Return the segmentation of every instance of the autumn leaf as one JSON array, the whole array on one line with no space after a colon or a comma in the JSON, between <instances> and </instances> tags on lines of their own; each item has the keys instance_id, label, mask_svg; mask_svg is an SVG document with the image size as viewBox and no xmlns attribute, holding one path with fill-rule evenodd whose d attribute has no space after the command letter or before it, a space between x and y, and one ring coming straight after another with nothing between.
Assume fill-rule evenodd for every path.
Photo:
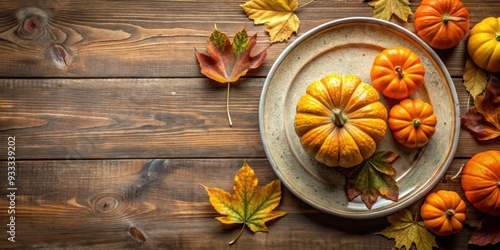
<instances>
[{"instance_id":1,"label":"autumn leaf","mask_svg":"<svg viewBox=\"0 0 500 250\"><path fill-rule=\"evenodd\" d=\"M402 20L407 22L409 15L413 14L411 10L409 0L371 0L368 4L374 8L372 17L377 18L384 20L390 20L391 16L394 14Z\"/></svg>"},{"instance_id":2,"label":"autumn leaf","mask_svg":"<svg viewBox=\"0 0 500 250\"><path fill-rule=\"evenodd\" d=\"M486 87L486 88L483 94L476 96L475 101L474 99L475 106L471 108L461 116L461 122L477 139L482 141L491 140L500 137L500 81L497 77L492 76Z\"/></svg>"},{"instance_id":3,"label":"autumn leaf","mask_svg":"<svg viewBox=\"0 0 500 250\"><path fill-rule=\"evenodd\" d=\"M388 221L392 224L386 228L377 234L379 234L391 239L395 239L395 248L398 249L405 247L405 249L410 249L413 243L417 249L431 249L438 246L435 240L435 236L426 229L423 222L416 222L413 217L409 210L404 209L392 215L388 216Z\"/></svg>"},{"instance_id":4,"label":"autumn leaf","mask_svg":"<svg viewBox=\"0 0 500 250\"><path fill-rule=\"evenodd\" d=\"M241 77L245 75L249 69L256 69L262 64L267 54L267 48L262 51L255 56L251 56L252 50L256 44L257 40L257 34L248 39L247 33L245 28L235 34L232 44L226 35L215 28L208 41L207 49L208 55L196 51L196 55L201 69L201 73L214 80L220 83L227 84L227 100L226 105L228 118L230 126L232 125L229 109L229 96L231 83L235 82Z\"/></svg>"},{"instance_id":5,"label":"autumn leaf","mask_svg":"<svg viewBox=\"0 0 500 250\"><path fill-rule=\"evenodd\" d=\"M390 164L398 157L397 153L390 151L381 151L375 153L361 164L355 167L341 170L346 176L346 192L350 201L359 195L369 210L377 200L380 195L397 202L399 195L399 189L394 178L396 171Z\"/></svg>"},{"instance_id":6,"label":"autumn leaf","mask_svg":"<svg viewBox=\"0 0 500 250\"><path fill-rule=\"evenodd\" d=\"M481 223L480 227L473 232L469 241L469 244L472 244L480 246L485 246L490 244L494 245L500 242L500 216L491 216L487 215L485 219Z\"/></svg>"},{"instance_id":7,"label":"autumn leaf","mask_svg":"<svg viewBox=\"0 0 500 250\"><path fill-rule=\"evenodd\" d=\"M467 58L466 62L463 77L464 81L464 85L466 89L470 94L474 98L483 92L486 86L487 82L487 76L486 71L480 68L471 60Z\"/></svg>"},{"instance_id":8,"label":"autumn leaf","mask_svg":"<svg viewBox=\"0 0 500 250\"><path fill-rule=\"evenodd\" d=\"M495 138L500 137L500 129L487 122L483 115L477 111L476 107L472 107L464 113L461 117L461 122L464 127L468 129L469 132L479 140L482 141L490 140Z\"/></svg>"},{"instance_id":9,"label":"autumn leaf","mask_svg":"<svg viewBox=\"0 0 500 250\"><path fill-rule=\"evenodd\" d=\"M314 1L311 1L301 6L298 6L298 0L251 0L241 5L248 17L254 20L254 24L264 24L268 33L270 34L270 43L286 41L294 32L297 33L299 28L300 22L299 18L293 11Z\"/></svg>"},{"instance_id":10,"label":"autumn leaf","mask_svg":"<svg viewBox=\"0 0 500 250\"><path fill-rule=\"evenodd\" d=\"M246 224L253 232L262 231L267 232L269 228L264 224L269 221L285 215L287 212L279 211L273 211L279 204L281 197L281 182L278 180L271 181L260 190L258 186L258 180L253 170L249 165L245 162L235 177L234 181L233 194L217 188L212 188L204 187L208 194L210 202L217 211L224 216L215 218L224 224L239 224L243 223L243 227L235 240L232 241L228 244L233 244L239 237L243 231Z\"/></svg>"}]
</instances>

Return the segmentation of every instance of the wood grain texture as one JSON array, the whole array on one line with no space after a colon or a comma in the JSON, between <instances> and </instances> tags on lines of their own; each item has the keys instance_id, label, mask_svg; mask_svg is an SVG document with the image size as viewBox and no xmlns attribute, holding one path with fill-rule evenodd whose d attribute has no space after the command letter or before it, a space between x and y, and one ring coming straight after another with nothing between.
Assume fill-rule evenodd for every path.
<instances>
[{"instance_id":1,"label":"wood grain texture","mask_svg":"<svg viewBox=\"0 0 500 250\"><path fill-rule=\"evenodd\" d=\"M217 187L232 193L233 178L246 159L214 160L166 159L146 160L18 161L20 181L18 187L16 219L19 235L15 244L0 242L0 247L35 247L55 249L70 247L172 249L228 249L227 243L238 233L241 225L225 226L214 218L218 215L210 204L206 192L202 186ZM350 249L390 249L394 242L375 234L389 225L386 218L363 220L346 219L323 213L310 207L284 189L283 200L277 209L287 212L286 216L268 224L270 231L266 233L252 233L248 229L231 249L300 249L305 248ZM247 163L254 169L261 187L276 178L266 159L247 159ZM447 180L439 183L437 188L460 191L459 182ZM449 168L445 180L455 174L464 161L457 161ZM461 238L464 243L471 233L471 228L466 228L454 238ZM451 246L441 243L442 249L464 249L465 246ZM0 199L0 207L6 207L6 199ZM415 212L418 207L418 201L410 210ZM4 180L6 173L0 172L0 178ZM470 217L470 222L482 219ZM6 222L3 216L0 222Z\"/></svg>"},{"instance_id":2,"label":"wood grain texture","mask_svg":"<svg viewBox=\"0 0 500 250\"><path fill-rule=\"evenodd\" d=\"M229 127L226 114L226 88L217 88L207 79L101 79L79 80L58 79L40 80L0 80L0 88L5 90L0 93L0 136L16 136L19 159L62 159L73 158L77 159L118 158L225 157L264 157L258 126L258 104L263 79L244 79L232 91L230 101L233 123L233 127ZM2 150L7 146L2 144Z\"/></svg>"},{"instance_id":3,"label":"wood grain texture","mask_svg":"<svg viewBox=\"0 0 500 250\"><path fill-rule=\"evenodd\" d=\"M277 178L266 158L259 131L258 113L260 96L266 76L281 52L302 34L323 23L345 17L370 17L373 10L366 0L318 0L296 11L301 21L300 30L285 43L269 44L269 37L262 25L255 26L240 6L245 1L223 0L153 0L131 1L109 0L1 0L0 6L0 171L0 225L10 223L5 209L8 205L6 158L8 136L16 136L16 243L8 242L6 233L0 239L0 248L83 249L354 249L391 249L395 242L375 234L389 225L386 218L366 220L349 220L323 213L312 208L285 189L279 209L289 213L284 217L269 223L270 233L251 233L248 229L234 246L226 245L238 233L240 226L225 226L213 218L219 216L208 201L207 195L201 184L231 191L234 176L245 160L255 169L261 186ZM253 70L232 88L230 106L234 126L229 128L226 113L226 88L214 87L214 82L201 75L194 50L204 51L214 26L231 37L245 26L250 35L259 34L255 52L268 48L268 56L259 70ZM464 198L459 181L450 179L473 154L489 149L500 149L499 141L479 142L465 129L461 127L457 153L444 178L434 189L456 190ZM457 47L436 52L444 62L453 78L462 114L472 103L462 84L462 74L467 54L465 38ZM466 243L483 216L468 203L467 225L458 235L437 238L440 249L475 249ZM471 14L471 27L487 16L498 16L500 5L498 0L462 0ZM395 18L390 20L414 33L413 15L407 24ZM413 12L421 2L417 0L410 3ZM419 202L408 207L416 214Z\"/></svg>"},{"instance_id":4,"label":"wood grain texture","mask_svg":"<svg viewBox=\"0 0 500 250\"><path fill-rule=\"evenodd\" d=\"M79 159L124 158L131 159L144 158L148 159L161 158L201 158L266 157L260 136L258 115L260 94L264 84L264 78L245 78L231 91L230 104L234 127L228 127L225 105L226 89L214 86L210 80L202 78L183 79L60 79L32 80L0 79L0 133L0 137L16 136L18 146L17 158L22 159ZM487 149L500 149L498 141L479 142L466 130L462 127L459 140L459 145L474 145L470 147L458 147L456 157L470 157L477 152ZM460 99L460 108L462 113L466 111L469 98L460 78L453 80ZM7 144L0 144L0 150L6 151Z\"/></svg>"},{"instance_id":5,"label":"wood grain texture","mask_svg":"<svg viewBox=\"0 0 500 250\"><path fill-rule=\"evenodd\" d=\"M240 6L241 2L229 1L128 1L126 5L121 1L62 1L27 1L9 0L0 2L0 53L0 76L7 77L184 77L201 76L194 54L194 49L204 50L206 42L215 25L230 36L245 26L250 34L258 33L259 40L254 51L259 51L269 46L269 37L262 26L256 26L246 16ZM370 17L373 10L365 1L316 1L296 11L301 21L298 36L320 24L340 18L357 16ZM452 76L461 76L466 56L466 39L456 47L449 50L438 51L439 56L443 59ZM494 11L500 7L500 2L492 0L486 3L477 4L475 0L463 0L464 4L472 14L471 25L475 24L487 16L494 16L498 14ZM265 76L280 53L293 41L297 38L297 33L286 43L277 43L270 45L268 57L260 69L249 73L255 76ZM412 15L407 24L395 18L391 20L415 33ZM415 1L410 4L413 11L418 7L419 1Z\"/></svg>"}]
</instances>

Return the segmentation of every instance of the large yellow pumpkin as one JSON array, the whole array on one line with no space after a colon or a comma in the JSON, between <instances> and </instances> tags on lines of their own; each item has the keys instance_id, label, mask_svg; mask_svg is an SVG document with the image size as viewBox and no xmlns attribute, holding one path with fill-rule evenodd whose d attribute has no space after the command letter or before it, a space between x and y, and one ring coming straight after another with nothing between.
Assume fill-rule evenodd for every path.
<instances>
[{"instance_id":1,"label":"large yellow pumpkin","mask_svg":"<svg viewBox=\"0 0 500 250\"><path fill-rule=\"evenodd\" d=\"M360 164L363 160L368 158L375 152L377 143L384 138L387 126L386 121L388 115L387 110L380 101L378 92L370 85L361 81L360 77L353 75L328 74L319 81L315 81L308 86L305 93L297 103L294 125L296 134L300 137L300 143L306 152L320 162L328 166L349 168Z\"/></svg>"},{"instance_id":2,"label":"large yellow pumpkin","mask_svg":"<svg viewBox=\"0 0 500 250\"><path fill-rule=\"evenodd\" d=\"M473 27L470 32L467 48L469 54L473 60L479 67L491 72L500 72L500 17L487 17Z\"/></svg>"}]
</instances>

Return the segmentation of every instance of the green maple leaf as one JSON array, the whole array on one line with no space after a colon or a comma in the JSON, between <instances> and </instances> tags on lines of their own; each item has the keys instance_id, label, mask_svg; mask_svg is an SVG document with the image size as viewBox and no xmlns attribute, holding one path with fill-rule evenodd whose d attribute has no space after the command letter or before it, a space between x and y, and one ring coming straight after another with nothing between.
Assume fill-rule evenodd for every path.
<instances>
[{"instance_id":1,"label":"green maple leaf","mask_svg":"<svg viewBox=\"0 0 500 250\"><path fill-rule=\"evenodd\" d=\"M261 189L258 186L258 181L253 170L249 165L245 162L235 178L234 183L233 194L217 188L212 188L204 187L208 194L210 202L215 209L221 214L226 216L215 217L224 224L239 224L243 223L243 227L235 240L232 241L228 244L233 244L238 239L246 224L253 232L262 231L269 231L265 223L269 221L285 215L287 212L279 211L273 211L279 204L281 197L281 182L277 180L270 182Z\"/></svg>"},{"instance_id":2,"label":"green maple leaf","mask_svg":"<svg viewBox=\"0 0 500 250\"><path fill-rule=\"evenodd\" d=\"M390 20L391 16L394 14L402 20L407 22L408 16L412 14L411 9L409 5L409 0L371 0L368 4L374 8L372 17L377 18L384 20Z\"/></svg>"},{"instance_id":3,"label":"green maple leaf","mask_svg":"<svg viewBox=\"0 0 500 250\"><path fill-rule=\"evenodd\" d=\"M438 246L435 240L435 236L426 229L423 222L416 222L413 217L409 210L405 209L392 215L388 216L388 221L392 224L389 226L377 234L379 234L391 239L395 239L395 248L400 249L404 247L407 249L411 248L412 244L415 244L416 249L431 249Z\"/></svg>"},{"instance_id":4,"label":"green maple leaf","mask_svg":"<svg viewBox=\"0 0 500 250\"><path fill-rule=\"evenodd\" d=\"M381 151L375 153L368 159L356 167L345 169L342 171L346 176L346 192L349 200L353 199L359 195L367 207L370 209L380 195L397 202L399 195L399 189L394 178L396 171L390 164L398 157L397 153L390 151Z\"/></svg>"}]
</instances>

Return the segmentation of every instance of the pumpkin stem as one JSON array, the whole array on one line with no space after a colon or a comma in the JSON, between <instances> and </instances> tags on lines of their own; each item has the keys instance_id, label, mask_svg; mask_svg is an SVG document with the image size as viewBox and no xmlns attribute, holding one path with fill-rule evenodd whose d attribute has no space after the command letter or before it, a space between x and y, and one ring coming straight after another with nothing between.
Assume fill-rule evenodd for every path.
<instances>
[{"instance_id":1,"label":"pumpkin stem","mask_svg":"<svg viewBox=\"0 0 500 250\"><path fill-rule=\"evenodd\" d=\"M334 116L332 118L333 123L338 127L343 127L345 124L347 120L343 115L340 109L334 109L333 112Z\"/></svg>"},{"instance_id":2,"label":"pumpkin stem","mask_svg":"<svg viewBox=\"0 0 500 250\"><path fill-rule=\"evenodd\" d=\"M496 32L494 36L497 41L500 41L500 32Z\"/></svg>"},{"instance_id":3,"label":"pumpkin stem","mask_svg":"<svg viewBox=\"0 0 500 250\"><path fill-rule=\"evenodd\" d=\"M403 70L401 66L396 66L394 69L395 75L400 79L402 79L404 76Z\"/></svg>"},{"instance_id":4,"label":"pumpkin stem","mask_svg":"<svg viewBox=\"0 0 500 250\"><path fill-rule=\"evenodd\" d=\"M421 120L416 118L416 119L413 120L413 127L416 129L418 129L421 124Z\"/></svg>"},{"instance_id":5,"label":"pumpkin stem","mask_svg":"<svg viewBox=\"0 0 500 250\"><path fill-rule=\"evenodd\" d=\"M463 17L452 16L448 14L444 14L441 19L442 22L446 22L445 23L449 21L456 22L466 21L467 19Z\"/></svg>"},{"instance_id":6,"label":"pumpkin stem","mask_svg":"<svg viewBox=\"0 0 500 250\"><path fill-rule=\"evenodd\" d=\"M449 208L449 209L446 210L445 214L447 219L451 219L455 214L455 213L454 209Z\"/></svg>"}]
</instances>

